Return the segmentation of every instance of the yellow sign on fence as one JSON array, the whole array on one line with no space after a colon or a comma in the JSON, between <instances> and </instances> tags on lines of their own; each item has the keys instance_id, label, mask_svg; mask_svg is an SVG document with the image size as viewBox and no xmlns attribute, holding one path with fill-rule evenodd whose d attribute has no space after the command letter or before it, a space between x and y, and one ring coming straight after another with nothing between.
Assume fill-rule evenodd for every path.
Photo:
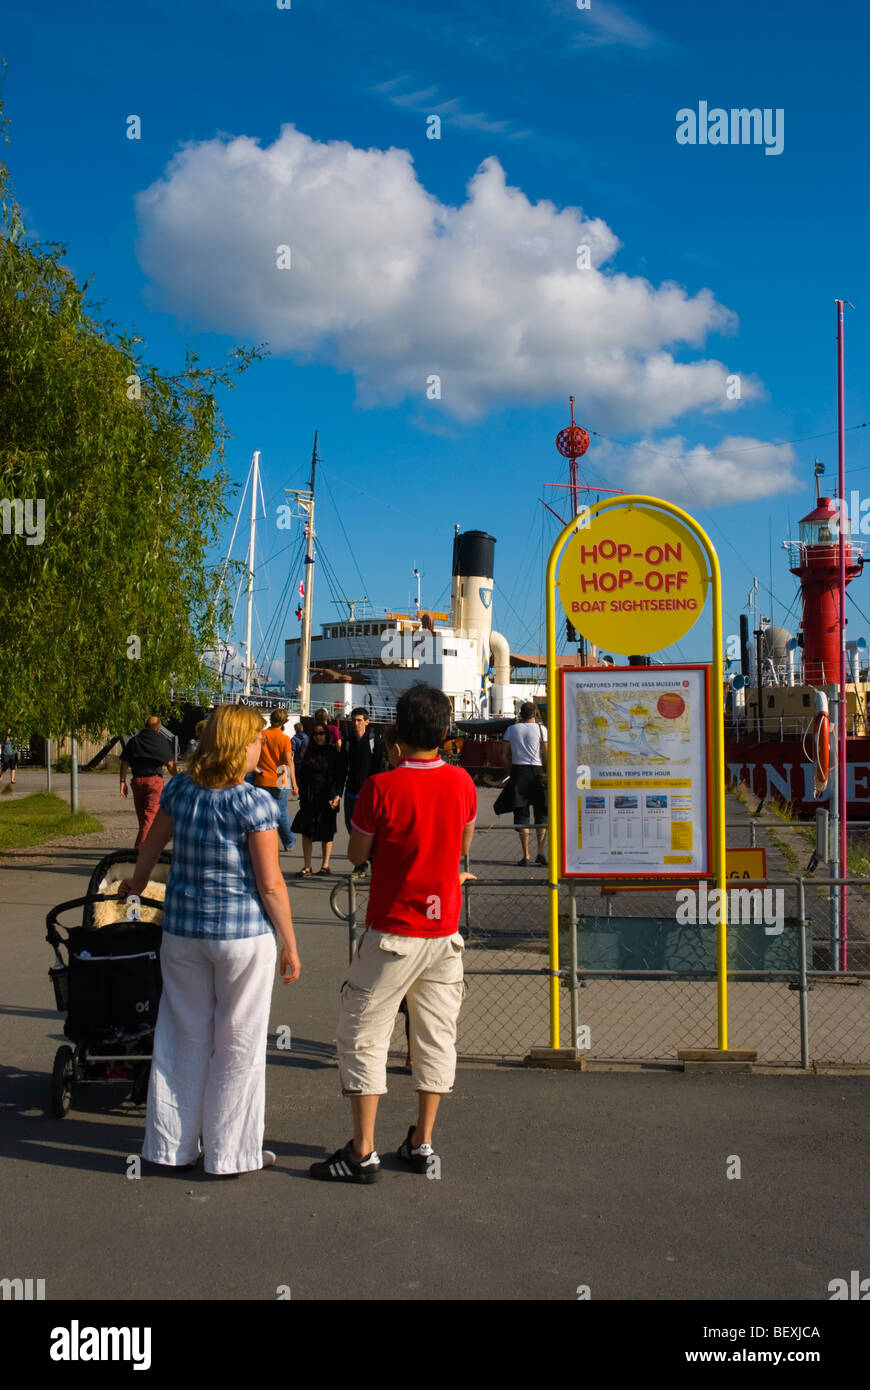
<instances>
[{"instance_id":1,"label":"yellow sign on fence","mask_svg":"<svg viewBox=\"0 0 870 1390\"><path fill-rule=\"evenodd\" d=\"M762 848L741 848L739 849L726 849L725 857L726 867L726 879L766 879L766 851Z\"/></svg>"}]
</instances>

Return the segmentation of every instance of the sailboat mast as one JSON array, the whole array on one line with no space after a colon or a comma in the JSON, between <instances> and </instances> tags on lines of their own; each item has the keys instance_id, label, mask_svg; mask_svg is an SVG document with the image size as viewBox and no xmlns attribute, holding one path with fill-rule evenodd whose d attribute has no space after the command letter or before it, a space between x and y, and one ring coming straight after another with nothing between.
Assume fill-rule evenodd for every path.
<instances>
[{"instance_id":1,"label":"sailboat mast","mask_svg":"<svg viewBox=\"0 0 870 1390\"><path fill-rule=\"evenodd\" d=\"M310 656L313 598L314 554L315 529L314 522L314 502L318 439L319 431L315 431L311 465L310 494L307 505L308 519L308 530L306 551L304 589L304 601L300 653L300 713L307 716L310 712Z\"/></svg>"},{"instance_id":2,"label":"sailboat mast","mask_svg":"<svg viewBox=\"0 0 870 1390\"><path fill-rule=\"evenodd\" d=\"M260 450L253 453L253 462L249 554L249 562L246 634L246 652L244 690L246 696L251 694L253 669L252 646L252 617L254 566L255 532Z\"/></svg>"}]
</instances>

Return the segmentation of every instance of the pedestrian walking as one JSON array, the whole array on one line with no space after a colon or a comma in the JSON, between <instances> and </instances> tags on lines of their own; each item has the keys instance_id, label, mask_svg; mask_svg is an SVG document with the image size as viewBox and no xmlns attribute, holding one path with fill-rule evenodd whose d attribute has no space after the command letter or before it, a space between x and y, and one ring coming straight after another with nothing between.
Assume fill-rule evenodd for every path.
<instances>
[{"instance_id":1,"label":"pedestrian walking","mask_svg":"<svg viewBox=\"0 0 870 1390\"><path fill-rule=\"evenodd\" d=\"M290 793L298 797L298 789L291 741L282 730L287 718L287 711L277 710L271 714L269 729L264 733L260 761L254 780L254 785L263 789L277 801L279 813L278 830L284 851L289 851L295 844L295 836L292 830L288 807Z\"/></svg>"},{"instance_id":2,"label":"pedestrian walking","mask_svg":"<svg viewBox=\"0 0 870 1390\"><path fill-rule=\"evenodd\" d=\"M378 1100L386 1091L386 1059L399 1002L407 996L412 1067L419 1111L398 1151L399 1159L414 1173L434 1172L438 1159L432 1144L433 1127L441 1097L453 1089L456 1064L456 1027L463 993L462 938L458 931L461 894L460 856L470 848L477 806L476 789L466 770L442 762L439 750L452 718L449 700L440 690L418 683L398 699L396 724L403 757L397 769L368 777L357 799L348 854L356 865L372 859L372 880L364 931L342 990L337 1039L341 1086L351 1103L354 1137L331 1157L310 1166L311 1177L329 1181L371 1183L378 1179L381 1167L374 1140Z\"/></svg>"},{"instance_id":3,"label":"pedestrian walking","mask_svg":"<svg viewBox=\"0 0 870 1390\"><path fill-rule=\"evenodd\" d=\"M10 790L15 786L15 775L19 760L20 746L13 734L11 727L7 726L0 751L0 783L4 774L8 771L10 775Z\"/></svg>"},{"instance_id":4,"label":"pedestrian walking","mask_svg":"<svg viewBox=\"0 0 870 1390\"><path fill-rule=\"evenodd\" d=\"M302 878L312 875L312 853L314 840L320 841L322 848L322 866L318 874L325 876L331 874L330 861L337 825L337 814L345 779L345 760L338 748L328 742L327 725L315 723L310 741L298 770L298 781L300 805L291 828L302 835L304 866L295 876Z\"/></svg>"},{"instance_id":5,"label":"pedestrian walking","mask_svg":"<svg viewBox=\"0 0 870 1390\"><path fill-rule=\"evenodd\" d=\"M341 731L336 721L330 722L328 711L323 707L315 711L314 720L314 729L321 726L326 729L329 742L340 750L342 745Z\"/></svg>"},{"instance_id":6,"label":"pedestrian walking","mask_svg":"<svg viewBox=\"0 0 870 1390\"><path fill-rule=\"evenodd\" d=\"M166 888L160 958L163 986L155 1033L142 1158L150 1162L175 1167L193 1166L201 1146L206 1173L236 1174L274 1165L276 1154L263 1150L267 1032L278 936L281 946L280 971L284 985L298 979L301 971L286 886L278 864L277 802L243 779L260 761L262 718L257 712L235 704L216 707L203 729L187 775L176 776L165 786L153 825L139 853L132 878L119 884L119 897L142 894L162 850L173 839L173 857Z\"/></svg>"},{"instance_id":7,"label":"pedestrian walking","mask_svg":"<svg viewBox=\"0 0 870 1390\"><path fill-rule=\"evenodd\" d=\"M294 726L294 732L290 739L298 778L298 768L309 742L309 736L305 733L301 722L296 722Z\"/></svg>"},{"instance_id":8,"label":"pedestrian walking","mask_svg":"<svg viewBox=\"0 0 870 1390\"><path fill-rule=\"evenodd\" d=\"M386 770L388 765L384 740L378 732L371 729L368 712L361 706L351 711L352 732L344 748L347 765L347 778L344 790L344 813L346 827L350 835L354 808L361 789L368 777ZM367 873L368 864L358 865L354 872L355 876L362 877Z\"/></svg>"},{"instance_id":9,"label":"pedestrian walking","mask_svg":"<svg viewBox=\"0 0 870 1390\"><path fill-rule=\"evenodd\" d=\"M132 773L131 786L139 827L134 847L138 849L147 835L158 810L163 786L162 767L167 766L170 774L176 773L177 739L162 728L160 719L152 714L141 731L127 742L121 755L120 772L120 791L124 798L128 798L127 775L128 768Z\"/></svg>"},{"instance_id":10,"label":"pedestrian walking","mask_svg":"<svg viewBox=\"0 0 870 1390\"><path fill-rule=\"evenodd\" d=\"M506 730L504 738L508 745L507 762L510 772L509 781L494 804L494 813L500 815L513 809L514 825L520 837L523 857L518 862L520 866L529 866L529 809L533 807L537 841L536 865L547 866L547 859L544 853L547 817L546 783L544 779L545 764L546 730L538 721L536 709L532 703L525 703L520 706L519 721Z\"/></svg>"}]
</instances>

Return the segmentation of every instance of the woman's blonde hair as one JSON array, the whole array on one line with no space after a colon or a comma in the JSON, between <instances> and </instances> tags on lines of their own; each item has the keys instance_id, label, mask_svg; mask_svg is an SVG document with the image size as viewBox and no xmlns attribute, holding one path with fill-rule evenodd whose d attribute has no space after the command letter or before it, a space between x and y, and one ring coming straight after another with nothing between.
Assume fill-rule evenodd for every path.
<instances>
[{"instance_id":1,"label":"woman's blonde hair","mask_svg":"<svg viewBox=\"0 0 870 1390\"><path fill-rule=\"evenodd\" d=\"M239 705L218 705L198 730L199 743L188 764L189 775L197 785L207 788L240 781L245 774L246 748L262 731L264 724L263 717L258 711Z\"/></svg>"}]
</instances>

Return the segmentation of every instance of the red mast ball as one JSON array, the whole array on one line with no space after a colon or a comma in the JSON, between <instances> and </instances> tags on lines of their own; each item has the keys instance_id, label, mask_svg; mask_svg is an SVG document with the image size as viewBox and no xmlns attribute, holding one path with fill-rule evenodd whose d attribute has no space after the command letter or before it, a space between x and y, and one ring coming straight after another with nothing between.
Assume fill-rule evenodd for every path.
<instances>
[{"instance_id":1,"label":"red mast ball","mask_svg":"<svg viewBox=\"0 0 870 1390\"><path fill-rule=\"evenodd\" d=\"M574 399L573 395L569 397L571 416L571 424L557 434L556 443L557 450L565 457L575 460L586 452L589 447L590 441L589 435L583 428L576 426L574 418ZM576 481L572 476L572 483Z\"/></svg>"},{"instance_id":2,"label":"red mast ball","mask_svg":"<svg viewBox=\"0 0 870 1390\"><path fill-rule=\"evenodd\" d=\"M790 569L801 581L802 599L802 625L804 644L804 679L807 684L817 686L835 683L839 676L840 646L839 532L841 504L830 497L820 497L815 509L799 522L798 563ZM863 563L851 544L848 519L846 517L844 540L846 585L860 572Z\"/></svg>"},{"instance_id":3,"label":"red mast ball","mask_svg":"<svg viewBox=\"0 0 870 1390\"><path fill-rule=\"evenodd\" d=\"M559 432L556 439L557 450L565 457L574 459L580 457L588 450L590 443L590 436L583 428L572 424Z\"/></svg>"}]
</instances>

